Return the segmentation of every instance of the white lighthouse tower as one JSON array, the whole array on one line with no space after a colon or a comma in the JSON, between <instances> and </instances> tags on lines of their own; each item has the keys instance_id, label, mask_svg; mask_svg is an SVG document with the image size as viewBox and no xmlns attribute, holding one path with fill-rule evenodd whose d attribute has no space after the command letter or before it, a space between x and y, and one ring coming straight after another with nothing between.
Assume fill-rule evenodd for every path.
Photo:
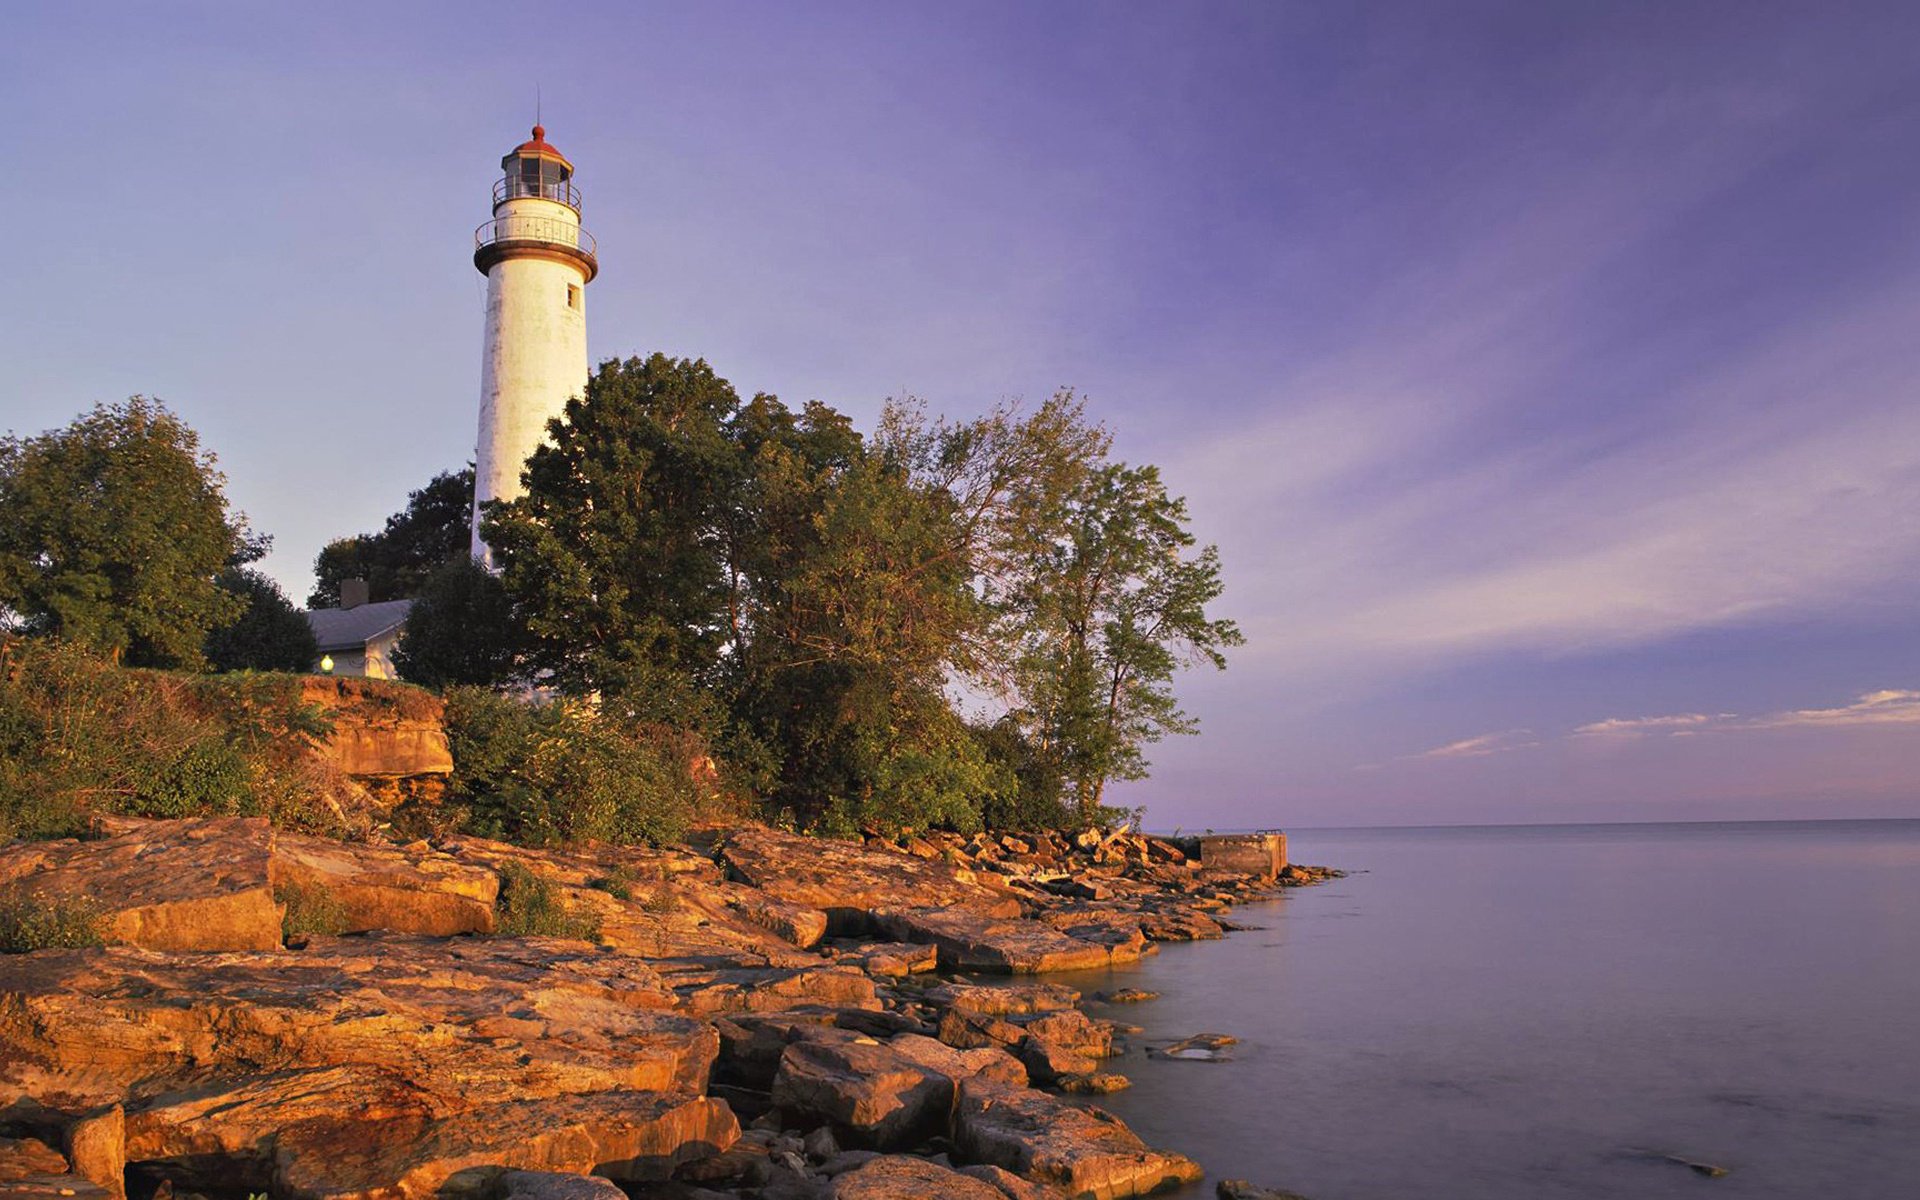
<instances>
[{"instance_id":1,"label":"white lighthouse tower","mask_svg":"<svg viewBox=\"0 0 1920 1200\"><path fill-rule=\"evenodd\" d=\"M503 176L493 187L493 217L475 231L474 264L488 279L478 439L472 553L491 567L491 554L479 535L481 505L492 499L510 499L522 494L520 476L526 460L544 439L548 420L561 414L568 399L582 392L588 376L584 292L598 270L594 241L581 224L579 195L572 183L573 166L535 125L530 139L502 158Z\"/></svg>"}]
</instances>

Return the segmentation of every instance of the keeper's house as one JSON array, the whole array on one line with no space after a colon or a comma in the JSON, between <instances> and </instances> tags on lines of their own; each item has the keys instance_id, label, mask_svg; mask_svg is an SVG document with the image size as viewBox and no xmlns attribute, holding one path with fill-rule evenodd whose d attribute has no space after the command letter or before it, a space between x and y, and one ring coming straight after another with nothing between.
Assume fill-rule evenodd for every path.
<instances>
[{"instance_id":1,"label":"keeper's house","mask_svg":"<svg viewBox=\"0 0 1920 1200\"><path fill-rule=\"evenodd\" d=\"M340 607L310 610L304 614L315 636L321 656L312 668L319 673L387 679L398 678L391 655L401 636L413 601L406 599L367 603L368 589L365 580L345 580L341 586Z\"/></svg>"}]
</instances>

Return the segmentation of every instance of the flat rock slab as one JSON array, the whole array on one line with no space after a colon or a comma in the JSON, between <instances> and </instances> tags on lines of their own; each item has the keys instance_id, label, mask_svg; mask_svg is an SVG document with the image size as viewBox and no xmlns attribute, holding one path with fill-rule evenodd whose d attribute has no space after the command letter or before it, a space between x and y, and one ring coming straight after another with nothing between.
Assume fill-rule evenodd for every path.
<instances>
[{"instance_id":1,"label":"flat rock slab","mask_svg":"<svg viewBox=\"0 0 1920 1200\"><path fill-rule=\"evenodd\" d=\"M936 1197L946 1200L1005 1200L1005 1194L990 1183L919 1158L889 1155L875 1158L854 1169L835 1176L827 1192L828 1200L925 1200Z\"/></svg>"},{"instance_id":2,"label":"flat rock slab","mask_svg":"<svg viewBox=\"0 0 1920 1200\"><path fill-rule=\"evenodd\" d=\"M777 900L825 911L836 929L860 929L876 909L906 905L949 906L997 915L1017 915L1020 902L1001 890L987 887L966 871L943 862L919 858L903 851L829 839L805 837L751 825L730 832L720 852L735 875Z\"/></svg>"},{"instance_id":3,"label":"flat rock slab","mask_svg":"<svg viewBox=\"0 0 1920 1200\"><path fill-rule=\"evenodd\" d=\"M1059 1187L1071 1197L1104 1200L1144 1195L1173 1184L1199 1181L1203 1173L1197 1164L1181 1156L1152 1151L1117 1118L1097 1108L1081 1107L1042 1092L975 1078L961 1083L953 1121L953 1136L961 1155L974 1162L996 1165L1030 1180Z\"/></svg>"},{"instance_id":4,"label":"flat rock slab","mask_svg":"<svg viewBox=\"0 0 1920 1200\"><path fill-rule=\"evenodd\" d=\"M946 983L927 989L923 995L929 1002L945 1007L961 1008L975 1013L998 1016L1037 1014L1073 1010L1079 1003L1082 995L1075 989L1057 984L1030 982L988 984Z\"/></svg>"},{"instance_id":5,"label":"flat rock slab","mask_svg":"<svg viewBox=\"0 0 1920 1200\"><path fill-rule=\"evenodd\" d=\"M281 832L274 839L270 871L276 887L286 885L319 890L339 906L345 925L339 932L389 931L439 936L492 932L500 879L496 870L461 862L423 847L395 848L356 844Z\"/></svg>"},{"instance_id":6,"label":"flat rock slab","mask_svg":"<svg viewBox=\"0 0 1920 1200\"><path fill-rule=\"evenodd\" d=\"M677 1006L686 1014L701 1017L746 1013L774 1012L804 1006L864 1009L877 1009L880 1005L874 980L864 972L841 966L783 967L739 964L724 959L719 966L707 959L683 959L657 962L662 980L674 991Z\"/></svg>"},{"instance_id":7,"label":"flat rock slab","mask_svg":"<svg viewBox=\"0 0 1920 1200\"><path fill-rule=\"evenodd\" d=\"M355 1066L384 1070L435 1096L536 1098L617 1088L694 1093L703 1091L719 1042L711 1025L664 1011L674 1000L645 961L556 939L465 941L371 937L316 940L307 950L172 956L125 948L43 952L12 957L0 979L0 1110L18 1102L72 1113L236 1076L308 1067Z\"/></svg>"},{"instance_id":8,"label":"flat rock slab","mask_svg":"<svg viewBox=\"0 0 1920 1200\"><path fill-rule=\"evenodd\" d=\"M1102 967L1116 961L1111 945L1085 940L1036 921L999 918L973 910L948 906L944 908L893 908L876 910L872 917L889 938L929 943L937 948L941 966L953 970L1014 974L1031 974Z\"/></svg>"},{"instance_id":9,"label":"flat rock slab","mask_svg":"<svg viewBox=\"0 0 1920 1200\"><path fill-rule=\"evenodd\" d=\"M218 818L144 823L131 831L98 840L25 843L0 850L0 886L48 897L89 900L105 913L102 934L108 941L158 950L269 950L281 944L281 911L273 896L270 871L273 832L266 818Z\"/></svg>"},{"instance_id":10,"label":"flat rock slab","mask_svg":"<svg viewBox=\"0 0 1920 1200\"><path fill-rule=\"evenodd\" d=\"M664 1182L682 1165L723 1152L739 1137L738 1125L725 1103L711 1098L616 1091L489 1105L418 1126L393 1121L363 1126L349 1133L336 1127L327 1137L280 1134L273 1141L278 1162L272 1195L278 1200L444 1200L449 1197L488 1195L504 1168L597 1175L620 1182Z\"/></svg>"}]
</instances>

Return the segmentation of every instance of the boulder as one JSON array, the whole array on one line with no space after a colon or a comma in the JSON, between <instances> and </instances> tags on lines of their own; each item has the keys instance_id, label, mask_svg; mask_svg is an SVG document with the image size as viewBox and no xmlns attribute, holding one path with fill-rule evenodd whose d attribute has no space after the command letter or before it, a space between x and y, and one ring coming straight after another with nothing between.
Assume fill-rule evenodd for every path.
<instances>
[{"instance_id":1,"label":"boulder","mask_svg":"<svg viewBox=\"0 0 1920 1200\"><path fill-rule=\"evenodd\" d=\"M500 878L494 869L462 863L421 845L399 848L347 843L282 832L273 841L270 871L275 887L313 889L327 896L339 907L343 933L379 930L439 936L492 932Z\"/></svg>"},{"instance_id":2,"label":"boulder","mask_svg":"<svg viewBox=\"0 0 1920 1200\"><path fill-rule=\"evenodd\" d=\"M111 1191L69 1171L67 1160L51 1147L36 1139L0 1137L0 1197L11 1200L116 1200L122 1193L117 1190Z\"/></svg>"},{"instance_id":3,"label":"boulder","mask_svg":"<svg viewBox=\"0 0 1920 1200\"><path fill-rule=\"evenodd\" d=\"M1181 1156L1152 1151L1117 1118L1097 1108L1083 1108L1042 1092L974 1078L961 1083L952 1127L959 1154L975 1162L1000 1166L1031 1181L1058 1186L1072 1197L1115 1198L1145 1195L1167 1185L1200 1181L1203 1173L1197 1164Z\"/></svg>"},{"instance_id":4,"label":"boulder","mask_svg":"<svg viewBox=\"0 0 1920 1200\"><path fill-rule=\"evenodd\" d=\"M601 1177L540 1171L511 1170L505 1173L495 1182L492 1200L627 1200L626 1193L609 1180Z\"/></svg>"},{"instance_id":5,"label":"boulder","mask_svg":"<svg viewBox=\"0 0 1920 1200\"><path fill-rule=\"evenodd\" d=\"M1026 1180L998 1166L983 1164L960 1167L960 1173L990 1184L1008 1200L1054 1200L1061 1195L1056 1189Z\"/></svg>"},{"instance_id":6,"label":"boulder","mask_svg":"<svg viewBox=\"0 0 1920 1200\"><path fill-rule=\"evenodd\" d=\"M1004 1194L992 1184L920 1158L889 1155L876 1158L854 1169L835 1176L827 1193L830 1200L927 1200L936 1196L942 1200L1004 1200Z\"/></svg>"},{"instance_id":7,"label":"boulder","mask_svg":"<svg viewBox=\"0 0 1920 1200\"><path fill-rule=\"evenodd\" d=\"M954 1095L954 1081L871 1039L859 1038L837 1042L799 1041L785 1048L772 1088L773 1103L783 1113L796 1118L830 1121L847 1132L855 1143L882 1149L908 1145L943 1126Z\"/></svg>"},{"instance_id":8,"label":"boulder","mask_svg":"<svg viewBox=\"0 0 1920 1200\"><path fill-rule=\"evenodd\" d=\"M964 1009L976 1013L999 1016L1059 1012L1076 1008L1082 996L1076 989L1056 984L1032 982L1012 982L993 985L958 983L944 983L926 990L923 998L937 1005Z\"/></svg>"},{"instance_id":9,"label":"boulder","mask_svg":"<svg viewBox=\"0 0 1920 1200\"><path fill-rule=\"evenodd\" d=\"M1034 921L999 918L972 909L949 907L941 908L886 908L873 911L874 922L892 939L931 943L938 948L940 964L947 969L1012 974L1030 974L1101 967L1114 961L1112 950L1106 945L1080 939Z\"/></svg>"},{"instance_id":10,"label":"boulder","mask_svg":"<svg viewBox=\"0 0 1920 1200\"><path fill-rule=\"evenodd\" d=\"M1024 1036L1023 1030L1000 1018L977 1013L969 1009L955 1007L947 1010L942 1014L937 1031L938 1041L961 1050L987 1047L1009 1047L1017 1045Z\"/></svg>"},{"instance_id":11,"label":"boulder","mask_svg":"<svg viewBox=\"0 0 1920 1200\"><path fill-rule=\"evenodd\" d=\"M1093 1058L1112 1057L1115 1051L1110 1027L1094 1021L1077 1009L1051 1013L1029 1021L1023 1026L1028 1035L1041 1037L1074 1053Z\"/></svg>"},{"instance_id":12,"label":"boulder","mask_svg":"<svg viewBox=\"0 0 1920 1200\"><path fill-rule=\"evenodd\" d=\"M1018 1044L1016 1049L1033 1082L1040 1085L1055 1085L1065 1078L1090 1075L1098 1068L1096 1060L1057 1043L1041 1035L1027 1034Z\"/></svg>"},{"instance_id":13,"label":"boulder","mask_svg":"<svg viewBox=\"0 0 1920 1200\"><path fill-rule=\"evenodd\" d=\"M102 932L107 941L156 950L188 951L267 950L281 945L281 913L273 894L269 867L274 834L266 818L215 818L195 820L124 823L125 832L97 840L23 843L0 850L0 887L40 896L91 901L104 912Z\"/></svg>"},{"instance_id":14,"label":"boulder","mask_svg":"<svg viewBox=\"0 0 1920 1200\"><path fill-rule=\"evenodd\" d=\"M744 919L801 948L808 948L817 944L825 934L829 916L820 909L782 901L769 896L741 889L728 903Z\"/></svg>"},{"instance_id":15,"label":"boulder","mask_svg":"<svg viewBox=\"0 0 1920 1200\"><path fill-rule=\"evenodd\" d=\"M965 1078L979 1077L1017 1085L1027 1084L1027 1072L1018 1059L1000 1048L992 1046L972 1049L955 1048L935 1039L916 1034L904 1033L887 1040L888 1048L921 1067L938 1073L956 1082Z\"/></svg>"},{"instance_id":16,"label":"boulder","mask_svg":"<svg viewBox=\"0 0 1920 1200\"><path fill-rule=\"evenodd\" d=\"M938 963L937 949L930 945L900 942L868 944L858 951L860 964L870 974L880 978L897 978L936 970Z\"/></svg>"}]
</instances>

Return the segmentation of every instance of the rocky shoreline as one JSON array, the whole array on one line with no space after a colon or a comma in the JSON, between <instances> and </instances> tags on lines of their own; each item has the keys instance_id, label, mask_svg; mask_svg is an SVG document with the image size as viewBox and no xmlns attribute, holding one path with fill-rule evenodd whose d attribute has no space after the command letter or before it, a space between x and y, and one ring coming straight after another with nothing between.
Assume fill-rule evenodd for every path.
<instances>
[{"instance_id":1,"label":"rocky shoreline","mask_svg":"<svg viewBox=\"0 0 1920 1200\"><path fill-rule=\"evenodd\" d=\"M0 1198L39 1196L414 1200L425 1197L857 1200L1135 1196L1202 1178L1197 1163L1147 1146L1115 1117L1074 1097L1127 1086L1110 1061L1127 1048L1128 1027L1081 1012L1078 992L1032 976L1133 961L1168 942L1223 936L1233 904L1334 873L1298 865L1252 874L1199 862L1194 842L1098 831L824 841L754 825L707 831L671 849L536 850L461 836L399 845L335 841L277 830L260 818L102 822L94 838L0 848L0 895L44 905L89 905L107 945L0 956ZM523 930L530 896L576 937Z\"/></svg>"}]
</instances>

